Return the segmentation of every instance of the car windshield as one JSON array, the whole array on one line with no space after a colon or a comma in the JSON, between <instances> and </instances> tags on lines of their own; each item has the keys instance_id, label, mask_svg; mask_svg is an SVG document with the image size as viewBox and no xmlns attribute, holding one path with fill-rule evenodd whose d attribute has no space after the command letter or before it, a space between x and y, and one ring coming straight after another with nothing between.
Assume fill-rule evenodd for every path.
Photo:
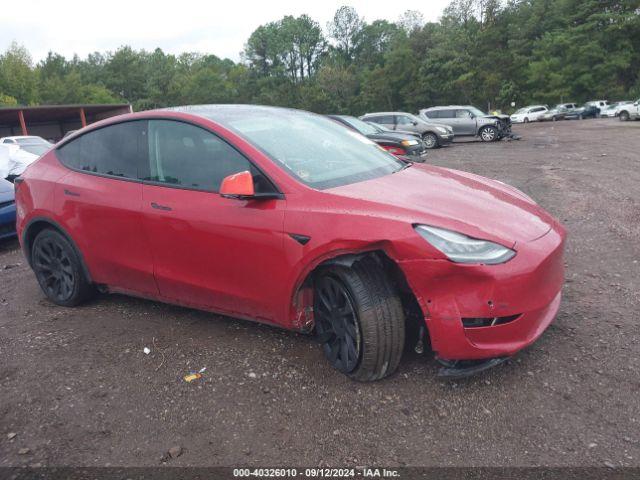
<instances>
[{"instance_id":1,"label":"car windshield","mask_svg":"<svg viewBox=\"0 0 640 480\"><path fill-rule=\"evenodd\" d=\"M306 112L282 108L230 106L198 106L196 107L182 107L177 110L196 114L211 119L236 132L265 153L275 162L294 177L303 183L317 189L326 189L381 177L401 170L406 164L387 153L367 138L326 117Z\"/></svg>"},{"instance_id":2,"label":"car windshield","mask_svg":"<svg viewBox=\"0 0 640 480\"><path fill-rule=\"evenodd\" d=\"M44 153L48 151L51 145L47 143L40 143L36 144L20 144L20 149L32 154L39 156L43 155Z\"/></svg>"},{"instance_id":3,"label":"car windshield","mask_svg":"<svg viewBox=\"0 0 640 480\"><path fill-rule=\"evenodd\" d=\"M357 118L348 116L341 116L340 118L346 122L362 134L365 135L375 134L379 131L371 125Z\"/></svg>"},{"instance_id":4,"label":"car windshield","mask_svg":"<svg viewBox=\"0 0 640 480\"><path fill-rule=\"evenodd\" d=\"M524 107L526 108L522 108L516 111L514 114L521 114L527 112L528 108Z\"/></svg>"},{"instance_id":5,"label":"car windshield","mask_svg":"<svg viewBox=\"0 0 640 480\"><path fill-rule=\"evenodd\" d=\"M479 109L475 107L472 106L468 108L469 111L473 113L476 117L485 116L486 114Z\"/></svg>"}]
</instances>

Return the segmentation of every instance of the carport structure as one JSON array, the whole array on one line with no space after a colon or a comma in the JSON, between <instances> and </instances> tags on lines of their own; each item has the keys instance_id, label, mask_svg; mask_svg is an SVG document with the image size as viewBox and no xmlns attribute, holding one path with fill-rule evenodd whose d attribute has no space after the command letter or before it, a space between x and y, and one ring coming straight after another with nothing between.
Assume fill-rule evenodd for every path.
<instances>
[{"instance_id":1,"label":"carport structure","mask_svg":"<svg viewBox=\"0 0 640 480\"><path fill-rule=\"evenodd\" d=\"M58 141L69 131L76 130L94 122L117 115L132 112L132 107L128 104L100 104L98 105L58 105L36 106L20 106L0 108L0 137L18 135L37 135L49 140Z\"/></svg>"}]
</instances>

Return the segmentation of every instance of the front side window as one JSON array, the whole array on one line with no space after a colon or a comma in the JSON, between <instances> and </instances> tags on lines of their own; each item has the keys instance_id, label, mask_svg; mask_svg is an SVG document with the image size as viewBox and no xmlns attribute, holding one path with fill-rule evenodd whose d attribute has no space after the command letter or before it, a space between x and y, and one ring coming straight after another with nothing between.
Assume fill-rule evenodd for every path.
<instances>
[{"instance_id":1,"label":"front side window","mask_svg":"<svg viewBox=\"0 0 640 480\"><path fill-rule=\"evenodd\" d=\"M467 110L457 110L456 113L456 118L461 119L467 119L471 116L469 111Z\"/></svg>"},{"instance_id":2,"label":"front side window","mask_svg":"<svg viewBox=\"0 0 640 480\"><path fill-rule=\"evenodd\" d=\"M245 157L223 140L207 130L183 122L168 120L150 120L148 134L149 170L143 180L179 187L214 192L218 192L223 179L230 175L244 171L249 171L253 174L256 192L269 193L276 191L269 182Z\"/></svg>"},{"instance_id":3,"label":"front side window","mask_svg":"<svg viewBox=\"0 0 640 480\"><path fill-rule=\"evenodd\" d=\"M402 115L398 115L397 117L397 121L398 125L412 125L414 121L407 116Z\"/></svg>"},{"instance_id":4,"label":"front side window","mask_svg":"<svg viewBox=\"0 0 640 480\"><path fill-rule=\"evenodd\" d=\"M57 150L57 154L64 165L70 168L87 172L131 179L138 179L138 169L144 159L146 151L146 121L132 121L112 125L91 131L63 145Z\"/></svg>"}]
</instances>

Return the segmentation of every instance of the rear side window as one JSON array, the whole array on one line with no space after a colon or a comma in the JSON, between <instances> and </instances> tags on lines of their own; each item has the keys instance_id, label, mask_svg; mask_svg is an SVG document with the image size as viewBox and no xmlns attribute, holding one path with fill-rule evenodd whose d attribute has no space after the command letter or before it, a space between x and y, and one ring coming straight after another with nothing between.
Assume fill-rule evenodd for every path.
<instances>
[{"instance_id":1,"label":"rear side window","mask_svg":"<svg viewBox=\"0 0 640 480\"><path fill-rule=\"evenodd\" d=\"M253 174L256 191L263 193L276 191L270 182L252 165L250 161L227 143L212 133L199 127L178 121L164 120L150 120L148 136L148 173L144 180L178 187L215 192L218 192L221 183L226 176L243 171L249 171Z\"/></svg>"},{"instance_id":2,"label":"rear side window","mask_svg":"<svg viewBox=\"0 0 640 480\"><path fill-rule=\"evenodd\" d=\"M65 166L77 170L124 178L137 179L139 167L146 157L146 121L133 121L108 126L85 134L65 144L57 150L57 156Z\"/></svg>"},{"instance_id":3,"label":"rear side window","mask_svg":"<svg viewBox=\"0 0 640 480\"><path fill-rule=\"evenodd\" d=\"M456 115L455 110L440 110L439 114L439 118L446 119L455 118Z\"/></svg>"},{"instance_id":4,"label":"rear side window","mask_svg":"<svg viewBox=\"0 0 640 480\"><path fill-rule=\"evenodd\" d=\"M435 118L440 118L440 111L424 111L423 114L425 116L428 118L432 119Z\"/></svg>"},{"instance_id":5,"label":"rear side window","mask_svg":"<svg viewBox=\"0 0 640 480\"><path fill-rule=\"evenodd\" d=\"M380 124L389 125L394 124L393 117L394 116L389 115L385 115L383 116L374 116L366 117L366 121L369 121Z\"/></svg>"}]
</instances>

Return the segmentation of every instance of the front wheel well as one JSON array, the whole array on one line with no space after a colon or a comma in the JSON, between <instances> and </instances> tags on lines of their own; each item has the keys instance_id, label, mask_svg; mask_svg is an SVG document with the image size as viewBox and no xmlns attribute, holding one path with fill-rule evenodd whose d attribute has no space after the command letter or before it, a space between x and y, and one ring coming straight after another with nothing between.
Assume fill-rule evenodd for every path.
<instances>
[{"instance_id":1,"label":"front wheel well","mask_svg":"<svg viewBox=\"0 0 640 480\"><path fill-rule=\"evenodd\" d=\"M357 262L365 260L373 260L378 264L392 284L397 290L401 300L405 316L408 339L415 330L416 335L421 325L424 325L424 314L413 291L410 287L403 272L394 260L389 257L384 250L373 250L360 253L339 255L328 259L320 263L311 271L307 275L294 296L294 306L296 311L302 312L313 306L313 292L314 280L318 273L334 265L350 267ZM305 326L297 325L301 330L309 331L313 330L313 321ZM307 295L301 294L306 291Z\"/></svg>"}]
</instances>

